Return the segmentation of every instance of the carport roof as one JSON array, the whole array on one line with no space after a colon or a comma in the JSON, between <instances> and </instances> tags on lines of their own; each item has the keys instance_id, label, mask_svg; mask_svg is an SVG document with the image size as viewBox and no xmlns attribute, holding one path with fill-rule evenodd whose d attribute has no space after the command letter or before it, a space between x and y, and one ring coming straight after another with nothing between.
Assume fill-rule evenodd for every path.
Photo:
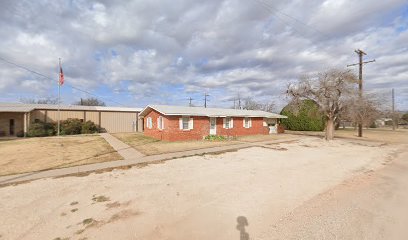
<instances>
[{"instance_id":1,"label":"carport roof","mask_svg":"<svg viewBox=\"0 0 408 240\"><path fill-rule=\"evenodd\" d=\"M176 106L162 105L149 105L139 114L142 118L149 113L153 109L164 115L181 116L197 116L220 117L254 117L277 118L288 118L285 116L274 113L267 112L258 110L245 110L237 109L215 108L193 107Z\"/></svg>"},{"instance_id":2,"label":"carport roof","mask_svg":"<svg viewBox=\"0 0 408 240\"><path fill-rule=\"evenodd\" d=\"M21 106L1 106L0 104L0 112L18 112L23 113L30 112L35 109L31 107Z\"/></svg>"},{"instance_id":3,"label":"carport roof","mask_svg":"<svg viewBox=\"0 0 408 240\"><path fill-rule=\"evenodd\" d=\"M29 112L36 109L47 110L56 110L58 109L58 105L48 104L33 104L13 103L0 103L0 112ZM116 107L112 107L94 106L90 106L68 105L60 105L60 110L69 110L92 111L101 111L124 112L139 112L143 109L142 108L138 108Z\"/></svg>"}]
</instances>

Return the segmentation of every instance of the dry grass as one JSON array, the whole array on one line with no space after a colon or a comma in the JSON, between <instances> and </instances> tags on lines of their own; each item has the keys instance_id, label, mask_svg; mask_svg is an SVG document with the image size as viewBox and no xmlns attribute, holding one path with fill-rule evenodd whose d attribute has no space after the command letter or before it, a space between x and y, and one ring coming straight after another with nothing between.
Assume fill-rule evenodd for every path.
<instances>
[{"instance_id":1,"label":"dry grass","mask_svg":"<svg viewBox=\"0 0 408 240\"><path fill-rule=\"evenodd\" d=\"M44 170L74 166L122 159L120 155L101 137L97 135L82 135L80 136L48 137L42 138L36 138L18 139L0 142L0 175L7 175L21 173Z\"/></svg>"},{"instance_id":2,"label":"dry grass","mask_svg":"<svg viewBox=\"0 0 408 240\"><path fill-rule=\"evenodd\" d=\"M196 141L186 141L170 142L157 140L143 135L143 133L118 133L116 134L112 134L116 137L142 153L146 155L153 155L167 153L184 151L215 147L228 145L239 144L240 142L235 140L215 141L200 140Z\"/></svg>"},{"instance_id":3,"label":"dry grass","mask_svg":"<svg viewBox=\"0 0 408 240\"><path fill-rule=\"evenodd\" d=\"M388 128L367 129L363 129L363 137L358 137L358 131L350 128L346 129L340 129L335 132L335 137L362 140L368 141L383 142L391 144L399 143L408 144L408 129L398 129L394 131L392 129ZM286 131L290 134L298 134L318 136L324 136L324 132L316 132Z\"/></svg>"},{"instance_id":4,"label":"dry grass","mask_svg":"<svg viewBox=\"0 0 408 240\"><path fill-rule=\"evenodd\" d=\"M383 128L381 129L364 129L363 132L363 137L358 137L358 135L357 130L351 129L349 129L339 130L335 132L336 136L349 138L356 139L361 139L371 141L377 141L389 143L401 143L408 144L408 129L398 129L394 131L391 129L387 128Z\"/></svg>"}]
</instances>

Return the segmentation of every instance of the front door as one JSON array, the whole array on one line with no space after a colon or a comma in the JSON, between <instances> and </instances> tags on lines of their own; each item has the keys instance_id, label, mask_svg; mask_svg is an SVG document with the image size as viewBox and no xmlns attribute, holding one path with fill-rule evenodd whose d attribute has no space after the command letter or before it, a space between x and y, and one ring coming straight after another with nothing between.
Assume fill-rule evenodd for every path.
<instances>
[{"instance_id":1,"label":"front door","mask_svg":"<svg viewBox=\"0 0 408 240\"><path fill-rule=\"evenodd\" d=\"M14 119L10 119L9 124L9 134L12 136L16 135L15 134L15 126Z\"/></svg>"},{"instance_id":2,"label":"front door","mask_svg":"<svg viewBox=\"0 0 408 240\"><path fill-rule=\"evenodd\" d=\"M216 118L214 117L210 117L210 135L216 135Z\"/></svg>"}]
</instances>

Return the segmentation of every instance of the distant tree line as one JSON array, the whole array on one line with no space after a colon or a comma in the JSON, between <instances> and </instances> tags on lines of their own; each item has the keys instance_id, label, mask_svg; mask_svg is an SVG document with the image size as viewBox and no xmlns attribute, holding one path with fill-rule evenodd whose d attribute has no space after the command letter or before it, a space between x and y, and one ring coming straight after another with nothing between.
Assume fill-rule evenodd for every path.
<instances>
[{"instance_id":1,"label":"distant tree line","mask_svg":"<svg viewBox=\"0 0 408 240\"><path fill-rule=\"evenodd\" d=\"M58 103L58 98L52 97L48 97L39 99L29 98L22 98L21 97L20 102L28 104L50 104L57 105ZM80 98L80 100L74 102L73 105L90 106L106 106L105 102L97 98L91 97L87 98Z\"/></svg>"}]
</instances>

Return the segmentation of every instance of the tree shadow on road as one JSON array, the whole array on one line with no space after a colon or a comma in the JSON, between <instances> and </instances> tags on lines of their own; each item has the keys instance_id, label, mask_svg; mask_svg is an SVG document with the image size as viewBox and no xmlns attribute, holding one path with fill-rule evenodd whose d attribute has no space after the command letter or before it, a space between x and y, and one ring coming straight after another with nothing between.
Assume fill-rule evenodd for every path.
<instances>
[{"instance_id":1,"label":"tree shadow on road","mask_svg":"<svg viewBox=\"0 0 408 240\"><path fill-rule=\"evenodd\" d=\"M237 216L237 225L236 227L239 232L240 230L240 239L238 240L249 240L249 234L245 231L245 227L249 225L248 222L247 218L243 216L239 216L238 218Z\"/></svg>"}]
</instances>

